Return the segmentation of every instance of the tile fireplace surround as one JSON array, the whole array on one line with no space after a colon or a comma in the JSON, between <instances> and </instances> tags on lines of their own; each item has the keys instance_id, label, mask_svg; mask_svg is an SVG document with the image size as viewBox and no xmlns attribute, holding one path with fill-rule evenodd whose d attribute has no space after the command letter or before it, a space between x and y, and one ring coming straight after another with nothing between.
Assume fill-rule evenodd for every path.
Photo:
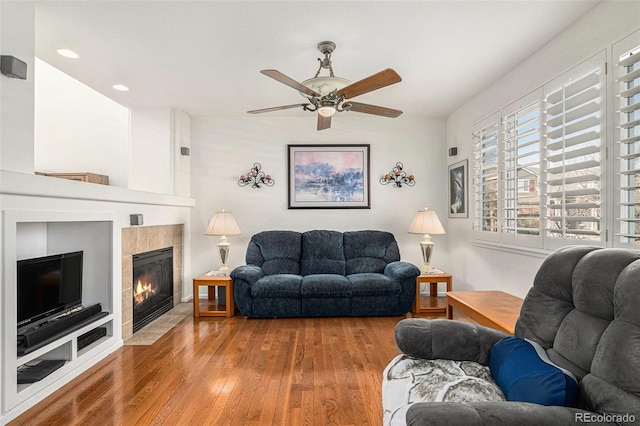
<instances>
[{"instance_id":1,"label":"tile fireplace surround","mask_svg":"<svg viewBox=\"0 0 640 426\"><path fill-rule=\"evenodd\" d=\"M133 264L132 255L167 247L173 247L173 254L174 306L181 303L182 291L182 256L183 224L171 225L151 226L122 228L122 337L125 341L133 335Z\"/></svg>"}]
</instances>

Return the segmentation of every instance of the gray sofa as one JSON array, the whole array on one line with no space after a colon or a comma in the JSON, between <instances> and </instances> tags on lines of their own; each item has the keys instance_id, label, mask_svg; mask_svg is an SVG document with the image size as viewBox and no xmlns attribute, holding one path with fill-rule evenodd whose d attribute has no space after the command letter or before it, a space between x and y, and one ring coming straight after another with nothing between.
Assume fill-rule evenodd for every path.
<instances>
[{"instance_id":1,"label":"gray sofa","mask_svg":"<svg viewBox=\"0 0 640 426\"><path fill-rule=\"evenodd\" d=\"M403 354L394 359L385 370L383 380L383 404L385 424L430 425L564 425L580 423L609 424L640 424L640 251L574 246L560 249L547 257L541 266L525 299L516 325L515 336L528 339L539 344L552 362L574 375L577 380L577 397L572 406L549 406L528 402L519 402L536 395L533 387L525 388L525 398L505 402L504 389L497 386L488 367L494 361L492 348L507 335L498 331L469 323L447 320L404 319L396 326L396 341Z\"/></svg>"},{"instance_id":2,"label":"gray sofa","mask_svg":"<svg viewBox=\"0 0 640 426\"><path fill-rule=\"evenodd\" d=\"M398 246L393 234L387 232L371 230L344 232L325 230L313 230L302 233L283 230L261 232L252 236L247 249L245 265L235 268L231 274L234 284L235 301L241 313L248 317L268 318L274 317L366 316L401 315L410 311L414 301L416 288L415 278L421 273L415 265L401 261Z\"/></svg>"}]
</instances>

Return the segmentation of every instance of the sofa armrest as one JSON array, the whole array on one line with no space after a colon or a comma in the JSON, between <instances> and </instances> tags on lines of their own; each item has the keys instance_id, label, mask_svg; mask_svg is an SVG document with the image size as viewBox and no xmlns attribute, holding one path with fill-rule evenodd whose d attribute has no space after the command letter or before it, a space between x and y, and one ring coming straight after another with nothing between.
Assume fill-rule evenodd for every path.
<instances>
[{"instance_id":1,"label":"sofa armrest","mask_svg":"<svg viewBox=\"0 0 640 426\"><path fill-rule=\"evenodd\" d=\"M415 278L420 274L420 270L414 265L408 262L398 261L394 261L387 264L384 270L384 274L393 279L399 282L401 282L407 279L413 280L413 284L415 287Z\"/></svg>"},{"instance_id":2,"label":"sofa armrest","mask_svg":"<svg viewBox=\"0 0 640 426\"><path fill-rule=\"evenodd\" d=\"M264 274L261 267L253 265L242 265L234 268L230 275L234 282L237 280L242 280L248 282L252 284L256 282L265 275Z\"/></svg>"},{"instance_id":3,"label":"sofa armrest","mask_svg":"<svg viewBox=\"0 0 640 426\"><path fill-rule=\"evenodd\" d=\"M400 284L401 290L397 300L398 313L403 314L410 311L414 303L416 295L416 277L420 274L420 270L414 265L408 262L398 261L394 261L386 264L384 271L384 275Z\"/></svg>"},{"instance_id":4,"label":"sofa armrest","mask_svg":"<svg viewBox=\"0 0 640 426\"><path fill-rule=\"evenodd\" d=\"M459 361L472 361L488 366L490 350L498 341L509 335L500 331L486 327L465 322L442 319L430 320L415 318L401 320L396 326L395 331L396 343L402 352L413 358L432 359L447 359Z\"/></svg>"},{"instance_id":5,"label":"sofa armrest","mask_svg":"<svg viewBox=\"0 0 640 426\"><path fill-rule=\"evenodd\" d=\"M530 425L563 426L582 422L589 423L589 419L595 418L597 414L575 408L555 406L545 406L536 404L520 402L493 402L456 403L450 402L423 402L414 404L407 410L406 421L407 426L449 425L484 426L489 424L514 425ZM614 423L604 423L598 422L599 425L608 425Z\"/></svg>"},{"instance_id":6,"label":"sofa armrest","mask_svg":"<svg viewBox=\"0 0 640 426\"><path fill-rule=\"evenodd\" d=\"M243 265L234 268L230 275L234 282L234 298L239 310L244 316L252 316L251 305L251 286L264 276L262 268L254 265Z\"/></svg>"}]
</instances>

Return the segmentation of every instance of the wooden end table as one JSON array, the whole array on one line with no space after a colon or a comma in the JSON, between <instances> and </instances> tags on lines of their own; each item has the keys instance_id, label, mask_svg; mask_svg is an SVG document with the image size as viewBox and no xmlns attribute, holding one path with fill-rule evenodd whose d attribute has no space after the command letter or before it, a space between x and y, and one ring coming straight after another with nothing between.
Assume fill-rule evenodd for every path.
<instances>
[{"instance_id":1,"label":"wooden end table","mask_svg":"<svg viewBox=\"0 0 640 426\"><path fill-rule=\"evenodd\" d=\"M452 313L453 307L479 324L512 334L513 336L515 329L515 325L520 313L523 299L501 291L458 291L447 293L447 318L452 319Z\"/></svg>"},{"instance_id":2,"label":"wooden end table","mask_svg":"<svg viewBox=\"0 0 640 426\"><path fill-rule=\"evenodd\" d=\"M207 316L220 316L233 317L235 314L235 306L233 284L233 280L228 276L210 276L203 274L193 279L193 291L194 313L194 317ZM225 310L200 310L199 287L204 286L208 287L208 301L215 299L215 287L225 287L226 302Z\"/></svg>"},{"instance_id":3,"label":"wooden end table","mask_svg":"<svg viewBox=\"0 0 640 426\"><path fill-rule=\"evenodd\" d=\"M438 298L437 293L437 287L438 283L446 283L446 293L452 291L452 275L441 271L437 273L429 274L422 274L416 277L416 295L413 313L446 313L447 307L445 298ZM428 306L422 306L420 289L422 283L430 283L428 302L429 300Z\"/></svg>"}]
</instances>

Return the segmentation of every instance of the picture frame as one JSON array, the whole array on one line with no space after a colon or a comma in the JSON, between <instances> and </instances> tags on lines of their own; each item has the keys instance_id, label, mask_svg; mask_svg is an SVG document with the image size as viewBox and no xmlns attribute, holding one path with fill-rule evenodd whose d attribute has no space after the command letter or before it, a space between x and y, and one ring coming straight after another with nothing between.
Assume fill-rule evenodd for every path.
<instances>
[{"instance_id":1,"label":"picture frame","mask_svg":"<svg viewBox=\"0 0 640 426\"><path fill-rule=\"evenodd\" d=\"M449 194L448 217L453 218L467 218L469 214L468 189L468 160L463 160L448 167Z\"/></svg>"},{"instance_id":2,"label":"picture frame","mask_svg":"<svg viewBox=\"0 0 640 426\"><path fill-rule=\"evenodd\" d=\"M287 148L288 152L288 209L370 209L370 144L340 145L320 144L296 145L289 144Z\"/></svg>"}]
</instances>

